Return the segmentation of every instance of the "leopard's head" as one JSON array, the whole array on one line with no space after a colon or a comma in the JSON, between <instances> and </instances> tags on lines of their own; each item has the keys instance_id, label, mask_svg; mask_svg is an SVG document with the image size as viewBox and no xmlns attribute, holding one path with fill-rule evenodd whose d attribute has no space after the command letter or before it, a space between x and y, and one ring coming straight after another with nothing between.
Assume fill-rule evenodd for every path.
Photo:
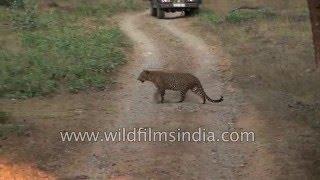
<instances>
[{"instance_id":1,"label":"leopard's head","mask_svg":"<svg viewBox=\"0 0 320 180\"><path fill-rule=\"evenodd\" d=\"M146 70L143 70L140 74L138 78L138 80L142 82L142 83L148 80L149 80L150 71Z\"/></svg>"}]
</instances>

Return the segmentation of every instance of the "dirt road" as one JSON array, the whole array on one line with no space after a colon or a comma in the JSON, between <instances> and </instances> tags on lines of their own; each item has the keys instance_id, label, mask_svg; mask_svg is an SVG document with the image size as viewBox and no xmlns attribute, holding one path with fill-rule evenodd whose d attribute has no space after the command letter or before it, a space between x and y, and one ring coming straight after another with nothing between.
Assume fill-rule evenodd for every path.
<instances>
[{"instance_id":1,"label":"dirt road","mask_svg":"<svg viewBox=\"0 0 320 180\"><path fill-rule=\"evenodd\" d=\"M238 94L227 91L227 85L223 80L219 67L220 59L211 49L202 38L184 29L190 25L188 18L174 18L180 14L173 15L170 19L160 20L151 17L146 13L123 15L119 17L120 27L133 42L134 52L127 65L117 73L117 86L102 93L82 94L76 95L62 102L59 96L44 104L39 103L35 104L32 100L21 103L19 108L27 110L33 102L32 108L39 108L39 114L55 110L60 113L65 112L58 117L64 121L72 119L74 125L81 123L81 128L87 131L93 130L98 131L115 131L121 128L152 128L159 131L175 131L179 129L186 131L196 131L200 128L220 134L221 132L234 130L234 121L239 112ZM43 160L48 166L41 167L47 172L53 171L53 177L75 179L83 178L102 179L114 178L155 179L237 179L238 171L248 159L242 143L225 143L221 142L209 143L183 142L137 142L133 143L125 142L102 142L82 144L67 144L61 145L56 134L56 143L52 143L53 152L51 161L47 159ZM225 101L217 104L208 103L203 105L199 97L189 92L184 103L176 103L179 99L179 92L167 92L165 104L158 104L154 99L155 87L150 83L141 83L136 80L142 69L157 69L189 72L195 74L201 81L207 94L213 98L225 97ZM80 130L76 127L63 127L55 125L52 131L57 133L59 129L69 129ZM66 112L66 107L77 115L71 114L71 119ZM50 104L50 108L46 108L45 104Z\"/></svg>"},{"instance_id":2,"label":"dirt road","mask_svg":"<svg viewBox=\"0 0 320 180\"><path fill-rule=\"evenodd\" d=\"M219 60L202 39L183 30L179 25L184 24L187 19L156 20L145 13L141 14L121 16L121 28L133 41L135 49L133 61L120 71L118 80L119 86L112 95L118 114L112 121L105 121L102 129L115 130L119 128L149 127L161 131L174 131L179 129L195 131L199 128L210 130L218 133L232 129L232 121L237 110L232 95L225 91L217 66ZM243 157L236 145L225 143L205 143L177 142L173 143L157 142L152 143L141 142L137 143L96 143L87 156L93 155L98 161L107 163L99 167L99 164L91 163L84 167L79 168L75 174L71 172L70 176L81 173L98 178L115 177L152 178L163 179L167 178L192 179L235 179L234 170L243 164ZM166 104L158 104L152 99L155 89L151 83L140 84L136 79L138 75L144 69L158 69L189 72L195 74L202 82L206 91L210 96L218 98L223 93L226 100L220 104L210 104L202 105L200 99L190 93L185 103L177 104L179 97L177 92L169 92L166 97Z\"/></svg>"}]
</instances>

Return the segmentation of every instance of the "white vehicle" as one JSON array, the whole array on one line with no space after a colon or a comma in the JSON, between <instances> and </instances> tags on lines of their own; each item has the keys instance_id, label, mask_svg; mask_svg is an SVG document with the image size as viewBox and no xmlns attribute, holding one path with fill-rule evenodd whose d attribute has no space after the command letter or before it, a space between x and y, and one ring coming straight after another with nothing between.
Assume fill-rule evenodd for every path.
<instances>
[{"instance_id":1,"label":"white vehicle","mask_svg":"<svg viewBox=\"0 0 320 180\"><path fill-rule=\"evenodd\" d=\"M200 4L202 3L202 0L150 0L151 3L150 8L151 14L152 16L156 16L160 19L164 18L165 14L165 12L169 12L184 11L186 16L189 16L193 14L198 12Z\"/></svg>"}]
</instances>

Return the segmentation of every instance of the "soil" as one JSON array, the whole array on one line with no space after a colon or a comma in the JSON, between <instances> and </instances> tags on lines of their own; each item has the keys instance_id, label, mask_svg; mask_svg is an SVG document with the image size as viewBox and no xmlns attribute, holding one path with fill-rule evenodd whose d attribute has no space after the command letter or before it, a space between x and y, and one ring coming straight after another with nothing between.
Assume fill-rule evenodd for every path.
<instances>
[{"instance_id":1,"label":"soil","mask_svg":"<svg viewBox=\"0 0 320 180\"><path fill-rule=\"evenodd\" d=\"M12 115L12 121L21 125L24 129L21 134L1 140L0 169L0 179L6 179L14 177L18 179L244 179L251 178L272 179L273 156L264 150L258 137L254 143L232 143L222 142L208 143L186 142L117 142L71 143L61 142L59 131L115 131L121 128L150 128L161 131L175 131L179 129L186 131L195 131L201 128L214 132L218 134L225 131L253 131L264 125L257 123L253 108L248 108L240 90L236 89L228 79L230 75L229 64L227 57L218 45L210 45L201 37L191 31L192 27L191 18L181 18L179 13L171 14L168 19L160 20L150 16L146 12L136 14L123 14L116 18L121 28L132 41L135 51L129 53L128 63L115 74L116 84L106 88L104 92L96 92L90 91L77 94L60 94L53 97L43 97L24 100L0 100L0 106ZM226 100L221 103L211 103L203 104L198 96L188 93L186 101L182 103L176 103L179 99L179 92L167 92L164 104L159 104L154 95L155 87L150 83L140 83L137 79L140 72L145 69L151 69L190 72L197 76L201 81L207 94L213 98L219 98L222 94Z\"/></svg>"}]
</instances>

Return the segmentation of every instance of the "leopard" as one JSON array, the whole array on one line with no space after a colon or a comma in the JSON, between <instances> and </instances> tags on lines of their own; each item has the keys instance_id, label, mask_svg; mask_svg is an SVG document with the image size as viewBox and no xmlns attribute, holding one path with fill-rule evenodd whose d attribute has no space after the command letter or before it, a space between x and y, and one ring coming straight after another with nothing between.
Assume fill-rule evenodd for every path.
<instances>
[{"instance_id":1,"label":"leopard","mask_svg":"<svg viewBox=\"0 0 320 180\"><path fill-rule=\"evenodd\" d=\"M148 70L143 70L140 74L137 80L141 81L143 83L146 81L152 82L156 87L157 89L157 93L161 94L161 99L160 103L164 103L164 98L166 91L166 90L179 91L180 91L180 101L177 102L179 103L184 102L187 92L190 90L202 98L202 103L205 104L207 100L213 103L219 103L223 101L224 99L222 95L219 99L211 99L205 92L199 79L195 76L190 73L178 72L171 72Z\"/></svg>"}]
</instances>

